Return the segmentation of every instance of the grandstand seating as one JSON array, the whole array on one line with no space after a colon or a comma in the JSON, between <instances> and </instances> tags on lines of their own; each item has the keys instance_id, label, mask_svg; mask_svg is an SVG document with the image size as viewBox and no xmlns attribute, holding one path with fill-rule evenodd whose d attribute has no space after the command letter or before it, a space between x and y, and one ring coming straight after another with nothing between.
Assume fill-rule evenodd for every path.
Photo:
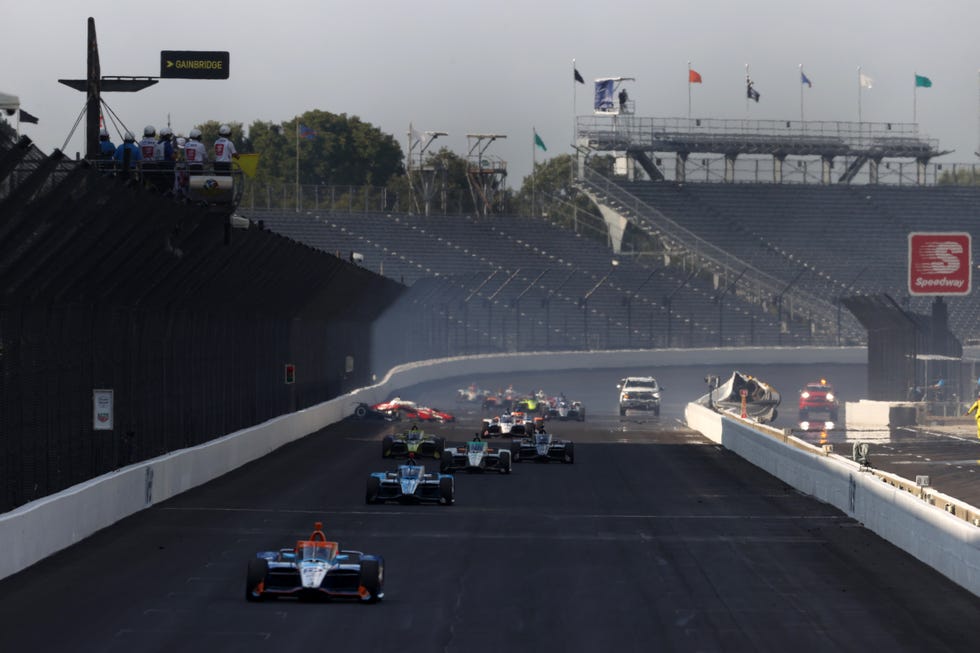
<instances>
[{"instance_id":1,"label":"grandstand seating","mask_svg":"<svg viewBox=\"0 0 980 653\"><path fill-rule=\"evenodd\" d=\"M608 247L544 220L507 216L429 216L373 213L317 215L258 210L250 215L278 233L346 258L353 250L362 254L364 266L414 287L405 302L419 304L413 297L428 295L424 303L447 325L453 325L446 354L469 350L490 351L554 348L593 348L740 345L774 342L780 337L775 317L728 291L719 303L712 299L721 292L710 280L667 266L652 267L627 257L615 258ZM809 333L786 333L787 342L807 342ZM442 280L433 293L432 278Z\"/></svg>"}]
</instances>

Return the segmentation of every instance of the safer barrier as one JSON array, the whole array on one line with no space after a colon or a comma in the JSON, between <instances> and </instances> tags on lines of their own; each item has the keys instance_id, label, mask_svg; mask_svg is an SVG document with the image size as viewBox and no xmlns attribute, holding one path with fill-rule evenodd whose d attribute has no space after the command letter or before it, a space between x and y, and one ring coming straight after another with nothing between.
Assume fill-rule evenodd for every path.
<instances>
[{"instance_id":1,"label":"safer barrier","mask_svg":"<svg viewBox=\"0 0 980 653\"><path fill-rule=\"evenodd\" d=\"M757 348L747 349L658 350L640 351L540 353L452 358L412 363L393 368L380 383L190 448L183 449L113 471L50 496L26 504L0 516L0 542L4 542L4 555L0 557L0 578L8 576L132 514L220 476L297 439L314 432L351 414L357 402L377 403L393 391L419 383L465 375L510 372L597 368L628 368L671 365L735 365L751 360L758 364L799 363L863 363L867 354L863 348Z\"/></svg>"},{"instance_id":2,"label":"safer barrier","mask_svg":"<svg viewBox=\"0 0 980 653\"><path fill-rule=\"evenodd\" d=\"M980 597L980 515L976 508L892 474L863 467L859 463L816 447L783 432L731 415L723 415L695 402L687 406L685 415L688 425L760 468L799 490L837 508L883 538L901 548Z\"/></svg>"}]
</instances>

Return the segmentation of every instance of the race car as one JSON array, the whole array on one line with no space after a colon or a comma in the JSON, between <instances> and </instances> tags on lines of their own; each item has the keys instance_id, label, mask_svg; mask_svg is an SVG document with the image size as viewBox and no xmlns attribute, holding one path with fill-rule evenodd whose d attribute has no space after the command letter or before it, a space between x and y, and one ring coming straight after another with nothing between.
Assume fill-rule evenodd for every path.
<instances>
[{"instance_id":1,"label":"race car","mask_svg":"<svg viewBox=\"0 0 980 653\"><path fill-rule=\"evenodd\" d=\"M825 378L817 381L807 383L800 392L799 401L799 422L837 422L839 418L839 403L832 386Z\"/></svg>"},{"instance_id":2,"label":"race car","mask_svg":"<svg viewBox=\"0 0 980 653\"><path fill-rule=\"evenodd\" d=\"M511 415L513 422L509 431L510 435L524 435L533 431L533 423L528 421L525 413L521 411L516 411L511 413Z\"/></svg>"},{"instance_id":3,"label":"race car","mask_svg":"<svg viewBox=\"0 0 980 653\"><path fill-rule=\"evenodd\" d=\"M423 457L440 458L445 447L445 442L443 438L427 433L414 426L408 430L397 434L386 434L382 441L382 454L384 458L415 457Z\"/></svg>"},{"instance_id":4,"label":"race car","mask_svg":"<svg viewBox=\"0 0 980 653\"><path fill-rule=\"evenodd\" d=\"M574 442L553 437L550 433L542 431L527 437L513 440L511 448L511 457L514 462L528 461L543 462L560 462L570 464L574 463Z\"/></svg>"},{"instance_id":5,"label":"race car","mask_svg":"<svg viewBox=\"0 0 980 653\"><path fill-rule=\"evenodd\" d=\"M562 421L569 420L585 421L585 408L581 401L569 401L564 396L560 396L553 401L548 410L547 414L550 419L557 419Z\"/></svg>"},{"instance_id":6,"label":"race car","mask_svg":"<svg viewBox=\"0 0 980 653\"><path fill-rule=\"evenodd\" d=\"M371 473L367 480L366 499L367 504L388 502L409 503L435 503L449 506L454 503L454 477L448 474L434 473L426 474L424 466L414 463L414 456L410 456L408 464L400 465L394 472L379 472Z\"/></svg>"},{"instance_id":7,"label":"race car","mask_svg":"<svg viewBox=\"0 0 980 653\"><path fill-rule=\"evenodd\" d=\"M476 438L463 446L446 448L440 463L440 472L445 473L452 473L460 470L470 472L497 471L503 474L511 474L511 451L494 448L486 441Z\"/></svg>"},{"instance_id":8,"label":"race car","mask_svg":"<svg viewBox=\"0 0 980 653\"><path fill-rule=\"evenodd\" d=\"M405 419L416 421L452 422L456 419L452 414L430 407L419 405L415 402L397 398L371 405L364 403L358 403L354 411L354 416L360 419L375 418L381 418L390 421Z\"/></svg>"},{"instance_id":9,"label":"race car","mask_svg":"<svg viewBox=\"0 0 980 653\"><path fill-rule=\"evenodd\" d=\"M380 556L364 554L358 551L342 550L337 542L327 540L321 522L316 522L311 536L306 540L297 541L295 547L257 553L247 566L245 597L249 602L285 596L307 599L352 599L367 603L376 603L384 598L384 559Z\"/></svg>"}]
</instances>

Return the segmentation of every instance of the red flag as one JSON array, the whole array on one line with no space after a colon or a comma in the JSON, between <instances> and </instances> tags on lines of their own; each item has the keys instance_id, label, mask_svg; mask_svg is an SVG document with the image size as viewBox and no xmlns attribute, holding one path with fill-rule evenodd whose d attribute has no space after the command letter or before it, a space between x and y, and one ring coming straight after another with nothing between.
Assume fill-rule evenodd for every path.
<instances>
[{"instance_id":1,"label":"red flag","mask_svg":"<svg viewBox=\"0 0 980 653\"><path fill-rule=\"evenodd\" d=\"M700 74L696 71L692 69L689 69L689 83L702 83L702 78Z\"/></svg>"}]
</instances>

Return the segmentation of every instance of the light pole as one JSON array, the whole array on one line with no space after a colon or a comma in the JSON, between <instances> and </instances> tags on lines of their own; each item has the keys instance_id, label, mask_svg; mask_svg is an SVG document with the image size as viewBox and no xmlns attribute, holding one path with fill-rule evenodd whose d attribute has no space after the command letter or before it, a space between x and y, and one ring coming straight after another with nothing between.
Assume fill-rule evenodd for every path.
<instances>
[{"instance_id":1,"label":"light pole","mask_svg":"<svg viewBox=\"0 0 980 653\"><path fill-rule=\"evenodd\" d=\"M853 287L866 270L867 270L868 266L864 266L855 276L845 289L837 298L837 345L841 347L841 342L842 300L844 295L850 292Z\"/></svg>"},{"instance_id":2,"label":"light pole","mask_svg":"<svg viewBox=\"0 0 980 653\"><path fill-rule=\"evenodd\" d=\"M776 297L777 307L777 337L778 345L782 346L782 334L783 330L782 323L782 311L783 297L787 292L800 278L807 270L804 268L798 272L796 276L788 283Z\"/></svg>"},{"instance_id":3,"label":"light pole","mask_svg":"<svg viewBox=\"0 0 980 653\"><path fill-rule=\"evenodd\" d=\"M697 274L693 269L680 285L675 288L672 292L665 296L663 300L668 312L667 331L666 344L668 348L672 346L672 301L674 296L687 285L692 278Z\"/></svg>"},{"instance_id":4,"label":"light pole","mask_svg":"<svg viewBox=\"0 0 980 653\"><path fill-rule=\"evenodd\" d=\"M589 340L588 321L588 303L589 299L608 279L611 275L613 271L610 271L597 282L580 300L580 306L584 309L583 318L584 333L583 334L585 349L588 349Z\"/></svg>"},{"instance_id":5,"label":"light pole","mask_svg":"<svg viewBox=\"0 0 980 653\"><path fill-rule=\"evenodd\" d=\"M632 316L632 312L631 308L633 299L650 279L661 270L665 267L662 265L657 267L633 290L627 292L624 299L627 309L627 347L631 349L632 324L631 326ZM652 327L651 329L651 340L652 338Z\"/></svg>"},{"instance_id":6,"label":"light pole","mask_svg":"<svg viewBox=\"0 0 980 653\"><path fill-rule=\"evenodd\" d=\"M520 352L520 328L521 322L520 305L520 301L526 293L530 291L544 275L550 271L550 268L547 268L539 274L511 301L517 317L516 332L516 349ZM534 336L533 329L534 322L532 321L532 328L531 339L532 345Z\"/></svg>"},{"instance_id":7,"label":"light pole","mask_svg":"<svg viewBox=\"0 0 980 653\"><path fill-rule=\"evenodd\" d=\"M722 292L715 297L715 301L718 302L719 309L718 320L719 320L718 325L719 336L718 343L719 347L723 346L723 303L725 297L731 289L735 287L747 270L746 266L742 271L733 281L726 285Z\"/></svg>"}]
</instances>

